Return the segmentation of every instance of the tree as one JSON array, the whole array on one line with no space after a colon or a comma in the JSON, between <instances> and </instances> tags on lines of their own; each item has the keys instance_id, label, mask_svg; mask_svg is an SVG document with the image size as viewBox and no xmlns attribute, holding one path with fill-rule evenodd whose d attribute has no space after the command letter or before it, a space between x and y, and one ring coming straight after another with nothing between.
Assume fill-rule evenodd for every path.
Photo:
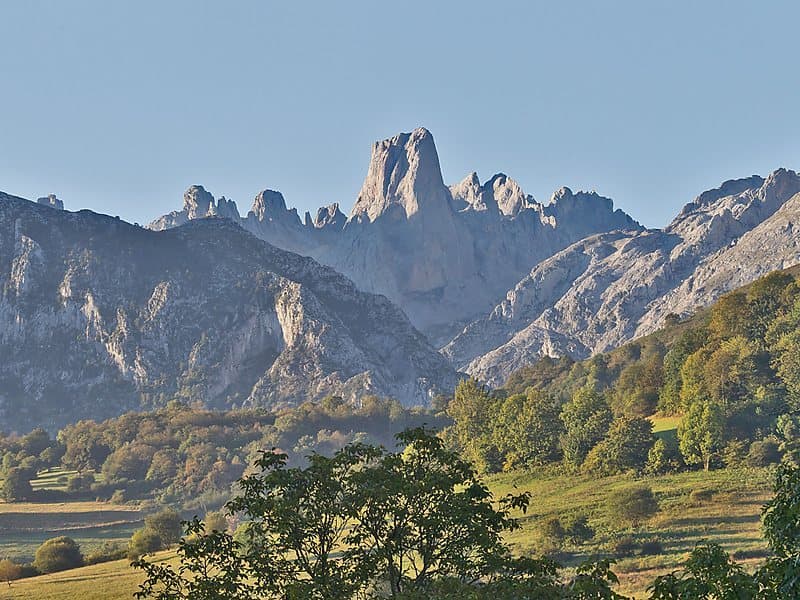
<instances>
[{"instance_id":1,"label":"tree","mask_svg":"<svg viewBox=\"0 0 800 600\"><path fill-rule=\"evenodd\" d=\"M164 547L163 542L156 531L145 527L134 532L128 544L127 554L130 559L134 560L146 554L158 551Z\"/></svg>"},{"instance_id":2,"label":"tree","mask_svg":"<svg viewBox=\"0 0 800 600\"><path fill-rule=\"evenodd\" d=\"M79 546L73 539L63 536L46 540L36 551L33 565L40 573L50 573L79 567L83 565L83 558Z\"/></svg>"},{"instance_id":3,"label":"tree","mask_svg":"<svg viewBox=\"0 0 800 600\"><path fill-rule=\"evenodd\" d=\"M758 589L756 582L741 566L732 561L726 552L718 544L705 544L696 546L686 563L682 573L673 573L658 577L649 588L651 600L674 600L712 598L716 600L755 600Z\"/></svg>"},{"instance_id":4,"label":"tree","mask_svg":"<svg viewBox=\"0 0 800 600\"><path fill-rule=\"evenodd\" d=\"M464 457L476 465L479 471L484 473L498 471L501 466L499 452L494 443L492 434L498 405L497 399L492 397L487 389L475 380L470 378L461 381L456 388L453 398L447 407L447 414L453 418L452 434Z\"/></svg>"},{"instance_id":5,"label":"tree","mask_svg":"<svg viewBox=\"0 0 800 600\"><path fill-rule=\"evenodd\" d=\"M153 447L133 444L125 444L108 455L102 466L102 472L108 482L131 480L141 480L145 478L155 451Z\"/></svg>"},{"instance_id":6,"label":"tree","mask_svg":"<svg viewBox=\"0 0 800 600\"><path fill-rule=\"evenodd\" d=\"M504 468L513 468L521 466L530 467L544 464L558 458L560 436L563 432L563 427L559 418L560 408L557 402L548 394L534 388L529 388L526 394L519 394L508 397L500 406L494 428L494 440L498 449L505 458Z\"/></svg>"},{"instance_id":7,"label":"tree","mask_svg":"<svg viewBox=\"0 0 800 600\"><path fill-rule=\"evenodd\" d=\"M32 496L33 490L30 481L31 474L25 469L19 467L15 467L8 470L5 476L2 487L2 494L4 499L8 502L15 502L27 500Z\"/></svg>"},{"instance_id":8,"label":"tree","mask_svg":"<svg viewBox=\"0 0 800 600\"><path fill-rule=\"evenodd\" d=\"M226 531L229 525L226 517L224 513L220 511L213 511L206 514L203 520L204 527L206 531Z\"/></svg>"},{"instance_id":9,"label":"tree","mask_svg":"<svg viewBox=\"0 0 800 600\"><path fill-rule=\"evenodd\" d=\"M16 563L9 559L0 560L0 581L9 582L21 578L23 575L23 569L22 565Z\"/></svg>"},{"instance_id":10,"label":"tree","mask_svg":"<svg viewBox=\"0 0 800 600\"><path fill-rule=\"evenodd\" d=\"M647 462L645 466L645 473L652 475L658 475L677 470L681 467L682 461L677 440L673 435L656 438L654 443L648 454Z\"/></svg>"},{"instance_id":11,"label":"tree","mask_svg":"<svg viewBox=\"0 0 800 600\"><path fill-rule=\"evenodd\" d=\"M145 518L145 528L155 534L159 539L162 547L167 547L179 541L182 535L183 527L180 515L175 511L171 509L166 509L157 513L150 515Z\"/></svg>"},{"instance_id":12,"label":"tree","mask_svg":"<svg viewBox=\"0 0 800 600\"><path fill-rule=\"evenodd\" d=\"M715 402L699 400L692 403L678 427L679 447L686 463L690 465L702 463L704 470L708 471L712 460L724 447L725 418L722 407Z\"/></svg>"},{"instance_id":13,"label":"tree","mask_svg":"<svg viewBox=\"0 0 800 600\"><path fill-rule=\"evenodd\" d=\"M683 385L681 370L687 358L705 344L707 336L706 330L702 328L691 328L682 334L669 349L663 360L663 382L659 392L658 405L659 411L669 414L673 414L680 411L682 407L681 392Z\"/></svg>"},{"instance_id":14,"label":"tree","mask_svg":"<svg viewBox=\"0 0 800 600\"><path fill-rule=\"evenodd\" d=\"M518 527L510 512L515 508L527 509L528 494L500 498L497 508L491 493L470 464L445 448L442 440L423 428L404 431L396 437L406 447L403 452L385 455L378 463L355 474L361 507L349 541L355 546L354 554L365 563L372 562L381 579L388 581L392 597L407 591L425 591L436 578L454 578L460 581L476 581L486 576L508 553L501 534Z\"/></svg>"},{"instance_id":15,"label":"tree","mask_svg":"<svg viewBox=\"0 0 800 600\"><path fill-rule=\"evenodd\" d=\"M551 563L511 558L501 534L517 526L510 511L527 506L527 494L495 499L479 479L473 467L445 448L442 440L423 428L406 431L397 437L405 449L391 453L372 446L350 444L329 458L312 454L305 468L287 468L285 454L265 451L257 462L258 471L239 480L240 493L227 505L228 510L241 516L248 522L233 535L222 531L206 532L202 522L192 521L179 545L180 567L140 560L135 563L147 576L137 596L162 600L228 598L248 600L273 595L290 598L348 599L384 580L389 582L392 597L436 598L430 591L449 582L470 586L481 577L487 584L513 586L555 585Z\"/></svg>"},{"instance_id":16,"label":"tree","mask_svg":"<svg viewBox=\"0 0 800 600\"><path fill-rule=\"evenodd\" d=\"M112 451L105 439L104 433L101 427L93 421L84 420L72 425L70 425L58 432L58 441L66 448L61 460L64 466L82 472L86 470L98 470Z\"/></svg>"},{"instance_id":17,"label":"tree","mask_svg":"<svg viewBox=\"0 0 800 600\"><path fill-rule=\"evenodd\" d=\"M798 564L800 564L800 467L790 464L783 464L778 469L774 485L775 495L764 507L763 516L763 527L765 536L771 549L776 556L768 561L757 577L761 582L762 588L775 590L775 598L800 598L800 577L798 577Z\"/></svg>"},{"instance_id":18,"label":"tree","mask_svg":"<svg viewBox=\"0 0 800 600\"><path fill-rule=\"evenodd\" d=\"M588 387L583 387L573 396L572 401L565 405L560 416L565 428L565 432L561 439L562 448L565 460L569 465L580 466L589 452L606 434L613 418L612 411L602 395Z\"/></svg>"},{"instance_id":19,"label":"tree","mask_svg":"<svg viewBox=\"0 0 800 600\"><path fill-rule=\"evenodd\" d=\"M629 470L642 471L648 459L648 454L654 443L655 439L652 433L652 423L647 419L636 417L631 418L623 416L614 420L606 436L589 452L583 466L587 472L605 475L611 475L624 472Z\"/></svg>"}]
</instances>

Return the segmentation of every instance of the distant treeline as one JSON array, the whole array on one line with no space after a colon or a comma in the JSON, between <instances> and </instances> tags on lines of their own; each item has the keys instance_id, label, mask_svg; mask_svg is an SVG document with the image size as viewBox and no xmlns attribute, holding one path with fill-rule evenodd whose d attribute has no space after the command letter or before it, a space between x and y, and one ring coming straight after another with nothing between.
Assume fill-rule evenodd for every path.
<instances>
[{"instance_id":1,"label":"distant treeline","mask_svg":"<svg viewBox=\"0 0 800 600\"><path fill-rule=\"evenodd\" d=\"M394 446L394 432L423 425L442 428L448 420L423 409L407 409L394 400L364 397L357 408L336 397L329 397L318 403L308 403L274 412L255 410L213 411L177 402L170 403L166 408L148 413L130 413L98 423L87 419L66 427L53 440L45 430L38 429L24 436L11 435L0 438L4 484L3 492L7 500L53 499L57 496L114 498L119 500L149 498L161 504L174 504L189 508L219 506L230 497L231 486L255 460L261 450L276 448L288 454L292 464L300 464L306 455L317 452L329 455L352 441ZM40 470L60 466L78 473L69 477L67 492L33 491L28 483Z\"/></svg>"},{"instance_id":2,"label":"distant treeline","mask_svg":"<svg viewBox=\"0 0 800 600\"><path fill-rule=\"evenodd\" d=\"M473 381L461 383L446 411L456 422L445 434L485 472L521 467L529 467L564 460L568 465L600 473L613 473L631 469L658 472L687 467L705 467L747 461L757 464L775 462L783 452L794 452L800 432L800 287L792 275L777 271L744 288L725 295L709 309L682 323L674 314L660 332L584 361L546 358L513 374L504 388L491 392ZM649 417L655 415L680 417L677 435L652 436Z\"/></svg>"}]
</instances>

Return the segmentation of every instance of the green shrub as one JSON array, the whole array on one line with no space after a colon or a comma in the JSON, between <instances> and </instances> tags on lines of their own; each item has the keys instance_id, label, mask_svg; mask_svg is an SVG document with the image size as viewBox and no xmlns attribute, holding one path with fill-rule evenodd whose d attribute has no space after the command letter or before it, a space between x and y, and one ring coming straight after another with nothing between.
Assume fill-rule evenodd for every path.
<instances>
[{"instance_id":1,"label":"green shrub","mask_svg":"<svg viewBox=\"0 0 800 600\"><path fill-rule=\"evenodd\" d=\"M737 467L743 465L748 452L748 444L745 440L733 439L726 444L721 453L721 457L723 462L726 467Z\"/></svg>"},{"instance_id":2,"label":"green shrub","mask_svg":"<svg viewBox=\"0 0 800 600\"><path fill-rule=\"evenodd\" d=\"M79 567L83 565L84 561L78 544L72 539L64 536L47 540L36 551L33 565L40 573L50 573Z\"/></svg>"},{"instance_id":3,"label":"green shrub","mask_svg":"<svg viewBox=\"0 0 800 600\"><path fill-rule=\"evenodd\" d=\"M213 511L208 513L207 513L203 520L204 526L206 532L217 531L227 531L228 527L228 521L224 514L220 511Z\"/></svg>"},{"instance_id":4,"label":"green shrub","mask_svg":"<svg viewBox=\"0 0 800 600\"><path fill-rule=\"evenodd\" d=\"M162 549L162 542L157 533L147 528L143 528L136 531L131 538L128 544L127 555L129 559L134 560L142 556L156 551Z\"/></svg>"},{"instance_id":5,"label":"green shrub","mask_svg":"<svg viewBox=\"0 0 800 600\"><path fill-rule=\"evenodd\" d=\"M781 456L779 444L775 440L768 438L764 438L766 439L754 441L751 445L745 460L745 464L752 467L762 467L780 462Z\"/></svg>"},{"instance_id":6,"label":"green shrub","mask_svg":"<svg viewBox=\"0 0 800 600\"><path fill-rule=\"evenodd\" d=\"M594 538L595 532L593 528L588 523L587 517L583 515L572 515L565 518L562 523L566 538L573 544L577 545L588 541Z\"/></svg>"},{"instance_id":7,"label":"green shrub","mask_svg":"<svg viewBox=\"0 0 800 600\"><path fill-rule=\"evenodd\" d=\"M630 536L624 536L614 540L611 545L611 552L617 557L628 557L633 555L638 547L638 546L634 538Z\"/></svg>"},{"instance_id":8,"label":"green shrub","mask_svg":"<svg viewBox=\"0 0 800 600\"><path fill-rule=\"evenodd\" d=\"M88 554L85 559L86 564L97 564L110 561L123 559L128 555L126 546L121 543L106 541L99 547Z\"/></svg>"},{"instance_id":9,"label":"green shrub","mask_svg":"<svg viewBox=\"0 0 800 600\"><path fill-rule=\"evenodd\" d=\"M637 527L642 521L647 520L658 511L658 503L650 487L645 485L634 485L612 492L607 499L607 508L614 522L618 524Z\"/></svg>"},{"instance_id":10,"label":"green shrub","mask_svg":"<svg viewBox=\"0 0 800 600\"><path fill-rule=\"evenodd\" d=\"M82 475L77 474L69 478L67 484L67 491L71 492L88 491L95 482L95 476L91 473L86 473Z\"/></svg>"},{"instance_id":11,"label":"green shrub","mask_svg":"<svg viewBox=\"0 0 800 600\"><path fill-rule=\"evenodd\" d=\"M164 548L178 542L181 538L183 532L183 528L180 515L175 511L171 509L166 509L145 518L145 529L151 531L157 535Z\"/></svg>"},{"instance_id":12,"label":"green shrub","mask_svg":"<svg viewBox=\"0 0 800 600\"><path fill-rule=\"evenodd\" d=\"M658 555L662 554L664 550L663 544L657 539L651 539L643 541L640 545L640 550L641 554L645 556Z\"/></svg>"},{"instance_id":13,"label":"green shrub","mask_svg":"<svg viewBox=\"0 0 800 600\"><path fill-rule=\"evenodd\" d=\"M542 554L549 555L559 552L562 548L565 537L565 531L559 519L555 517L549 517L540 523L538 528L541 542L541 546L539 549Z\"/></svg>"}]
</instances>

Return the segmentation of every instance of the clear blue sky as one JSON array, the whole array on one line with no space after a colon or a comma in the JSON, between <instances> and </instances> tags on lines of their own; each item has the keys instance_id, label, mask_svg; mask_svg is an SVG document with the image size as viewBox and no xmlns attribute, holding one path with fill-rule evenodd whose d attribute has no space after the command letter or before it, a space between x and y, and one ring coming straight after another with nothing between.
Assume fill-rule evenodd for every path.
<instances>
[{"instance_id":1,"label":"clear blue sky","mask_svg":"<svg viewBox=\"0 0 800 600\"><path fill-rule=\"evenodd\" d=\"M183 189L195 183L233 199L245 213L259 189L276 188L301 211L338 200L348 212L366 172L371 142L422 125L434 132L446 181L455 182L474 169L483 179L503 170L541 201L562 185L599 191L648 226L662 226L694 195L725 180L783 167L800 168L800 2L712 2L473 2L460 1L346 2L162 2L52 1L0 2L0 190L32 198L55 191L70 209L89 208L143 223L180 205Z\"/></svg>"}]
</instances>

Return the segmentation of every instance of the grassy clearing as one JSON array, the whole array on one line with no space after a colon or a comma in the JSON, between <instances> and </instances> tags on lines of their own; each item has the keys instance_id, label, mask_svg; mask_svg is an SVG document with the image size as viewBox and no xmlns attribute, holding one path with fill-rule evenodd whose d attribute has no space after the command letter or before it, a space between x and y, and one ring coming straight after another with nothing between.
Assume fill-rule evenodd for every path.
<instances>
[{"instance_id":1,"label":"grassy clearing","mask_svg":"<svg viewBox=\"0 0 800 600\"><path fill-rule=\"evenodd\" d=\"M677 431L678 426L681 420L681 416L654 416L649 418L653 426L653 433L657 434L661 433Z\"/></svg>"}]
</instances>

